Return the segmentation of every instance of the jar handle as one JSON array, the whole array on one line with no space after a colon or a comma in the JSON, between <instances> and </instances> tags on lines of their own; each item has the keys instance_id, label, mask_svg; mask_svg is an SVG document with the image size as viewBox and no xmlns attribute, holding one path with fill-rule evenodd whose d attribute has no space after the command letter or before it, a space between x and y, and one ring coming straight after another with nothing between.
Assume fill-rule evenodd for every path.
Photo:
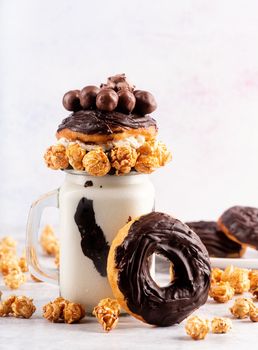
<instances>
[{"instance_id":1,"label":"jar handle","mask_svg":"<svg viewBox=\"0 0 258 350\"><path fill-rule=\"evenodd\" d=\"M58 208L59 189L56 189L41 196L39 199L32 203L29 213L28 217L26 233L26 256L29 268L30 273L34 276L40 280L53 284L58 284L59 277L59 273L57 269L52 269L44 267L40 264L38 257L37 249L38 245L38 233L42 214L45 208L50 207L54 207Z\"/></svg>"}]
</instances>

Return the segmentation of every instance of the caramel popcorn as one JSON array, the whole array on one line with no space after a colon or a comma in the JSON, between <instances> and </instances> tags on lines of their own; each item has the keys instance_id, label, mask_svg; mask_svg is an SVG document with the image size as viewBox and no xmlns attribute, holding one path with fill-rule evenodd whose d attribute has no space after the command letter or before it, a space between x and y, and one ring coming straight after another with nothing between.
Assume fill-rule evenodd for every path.
<instances>
[{"instance_id":1,"label":"caramel popcorn","mask_svg":"<svg viewBox=\"0 0 258 350\"><path fill-rule=\"evenodd\" d=\"M57 252L59 252L59 243L57 238L51 226L50 225L46 225L43 230L40 237L40 243L44 252L45 252L49 255L56 256Z\"/></svg>"},{"instance_id":2,"label":"caramel popcorn","mask_svg":"<svg viewBox=\"0 0 258 350\"><path fill-rule=\"evenodd\" d=\"M12 312L15 317L30 318L34 312L35 312L36 308L33 303L33 299L29 298L28 298L25 296L17 296L11 305Z\"/></svg>"},{"instance_id":3,"label":"caramel popcorn","mask_svg":"<svg viewBox=\"0 0 258 350\"><path fill-rule=\"evenodd\" d=\"M18 269L11 270L5 277L4 275L4 281L7 287L11 288L12 289L18 289L21 285L21 284L25 283L26 279L26 277L22 272L19 266Z\"/></svg>"},{"instance_id":4,"label":"caramel popcorn","mask_svg":"<svg viewBox=\"0 0 258 350\"><path fill-rule=\"evenodd\" d=\"M69 145L66 150L66 154L69 160L70 165L76 170L84 170L84 167L82 163L83 157L85 156L86 152L86 150L81 147L78 143L73 143Z\"/></svg>"},{"instance_id":5,"label":"caramel popcorn","mask_svg":"<svg viewBox=\"0 0 258 350\"><path fill-rule=\"evenodd\" d=\"M91 175L96 176L103 176L107 174L110 171L111 167L108 157L102 149L97 149L89 152L84 156L83 161L83 167L84 165L86 171Z\"/></svg>"},{"instance_id":6,"label":"caramel popcorn","mask_svg":"<svg viewBox=\"0 0 258 350\"><path fill-rule=\"evenodd\" d=\"M194 340L199 340L204 339L209 331L209 321L207 320L205 320L197 316L193 316L189 318L188 317L185 327L186 333L191 336Z\"/></svg>"},{"instance_id":7,"label":"caramel popcorn","mask_svg":"<svg viewBox=\"0 0 258 350\"><path fill-rule=\"evenodd\" d=\"M5 255L4 255L0 261L0 268L1 272L3 275L4 276L8 275L12 270L19 270L19 262L18 258L15 255L9 254Z\"/></svg>"},{"instance_id":8,"label":"caramel popcorn","mask_svg":"<svg viewBox=\"0 0 258 350\"><path fill-rule=\"evenodd\" d=\"M221 317L215 317L211 322L212 333L219 333L217 334L223 333L227 333L232 327L232 323L230 319Z\"/></svg>"},{"instance_id":9,"label":"caramel popcorn","mask_svg":"<svg viewBox=\"0 0 258 350\"><path fill-rule=\"evenodd\" d=\"M252 270L249 272L250 286L250 292L255 296L253 297L258 298L258 270Z\"/></svg>"},{"instance_id":10,"label":"caramel popcorn","mask_svg":"<svg viewBox=\"0 0 258 350\"><path fill-rule=\"evenodd\" d=\"M137 160L135 166L135 168L138 172L143 173L149 174L153 172L158 168L159 168L159 162L157 157L145 155L143 154L144 155L140 155Z\"/></svg>"},{"instance_id":11,"label":"caramel popcorn","mask_svg":"<svg viewBox=\"0 0 258 350\"><path fill-rule=\"evenodd\" d=\"M69 162L68 158L66 154L66 149L64 145L58 144L59 145L50 146L47 150L44 156L45 162L47 166L54 170L63 169L67 168L69 166Z\"/></svg>"},{"instance_id":12,"label":"caramel popcorn","mask_svg":"<svg viewBox=\"0 0 258 350\"><path fill-rule=\"evenodd\" d=\"M134 167L138 156L136 150L133 148L128 146L124 146L122 147L115 147L115 148L111 150L110 154L111 162L111 166L115 168L116 169L116 173L117 175L122 174L126 174L130 172L131 168L133 168Z\"/></svg>"},{"instance_id":13,"label":"caramel popcorn","mask_svg":"<svg viewBox=\"0 0 258 350\"><path fill-rule=\"evenodd\" d=\"M43 306L43 317L50 321L51 322L57 322L61 319L59 318L63 318L63 310L61 306L57 303L53 302L51 302Z\"/></svg>"},{"instance_id":14,"label":"caramel popcorn","mask_svg":"<svg viewBox=\"0 0 258 350\"><path fill-rule=\"evenodd\" d=\"M65 322L70 324L73 323L80 321L85 315L85 310L81 305L76 303L70 302L61 297L59 297L54 300L54 301L47 304L43 307L43 317L47 319L52 322L57 322L61 320Z\"/></svg>"},{"instance_id":15,"label":"caramel popcorn","mask_svg":"<svg viewBox=\"0 0 258 350\"><path fill-rule=\"evenodd\" d=\"M209 293L210 297L211 297L217 302L221 303L225 303L232 299L234 295L234 290L228 282L221 282L211 284L210 290Z\"/></svg>"},{"instance_id":16,"label":"caramel popcorn","mask_svg":"<svg viewBox=\"0 0 258 350\"><path fill-rule=\"evenodd\" d=\"M211 272L211 283L214 283L221 282L222 276L223 274L223 270L222 270L218 268L213 268Z\"/></svg>"},{"instance_id":17,"label":"caramel popcorn","mask_svg":"<svg viewBox=\"0 0 258 350\"><path fill-rule=\"evenodd\" d=\"M222 275L222 281L228 281L233 288L234 288L236 294L241 294L249 290L250 286L249 274L249 270L236 267L231 266L230 264L225 270Z\"/></svg>"},{"instance_id":18,"label":"caramel popcorn","mask_svg":"<svg viewBox=\"0 0 258 350\"><path fill-rule=\"evenodd\" d=\"M16 251L17 241L12 238L13 237L7 236L0 240L0 253L6 254L7 253L11 251L12 252L15 254L16 254Z\"/></svg>"},{"instance_id":19,"label":"caramel popcorn","mask_svg":"<svg viewBox=\"0 0 258 350\"><path fill-rule=\"evenodd\" d=\"M163 143L159 141L156 146L155 153L156 154L159 161L159 166L164 166L169 162L172 160L172 155L170 151L168 151L167 146Z\"/></svg>"},{"instance_id":20,"label":"caramel popcorn","mask_svg":"<svg viewBox=\"0 0 258 350\"><path fill-rule=\"evenodd\" d=\"M33 303L33 299L28 298L25 296L11 296L5 300L3 303L0 303L0 315L1 317L11 315L15 317L30 318L34 312L35 312L36 308Z\"/></svg>"},{"instance_id":21,"label":"caramel popcorn","mask_svg":"<svg viewBox=\"0 0 258 350\"><path fill-rule=\"evenodd\" d=\"M241 319L248 317L250 309L251 308L249 307L254 305L251 299L245 298L237 298L235 301L233 306L229 309L234 316Z\"/></svg>"},{"instance_id":22,"label":"caramel popcorn","mask_svg":"<svg viewBox=\"0 0 258 350\"><path fill-rule=\"evenodd\" d=\"M63 312L64 319L65 323L72 324L70 323L75 323L81 320L85 315L85 311L83 307L79 304L78 303L68 302L65 306Z\"/></svg>"},{"instance_id":23,"label":"caramel popcorn","mask_svg":"<svg viewBox=\"0 0 258 350\"><path fill-rule=\"evenodd\" d=\"M28 267L26 259L23 255L19 260L18 263L19 267L20 267L22 272L28 272Z\"/></svg>"},{"instance_id":24,"label":"caramel popcorn","mask_svg":"<svg viewBox=\"0 0 258 350\"><path fill-rule=\"evenodd\" d=\"M257 306L256 308L254 304L250 304L249 315L251 321L254 322L258 322L258 310Z\"/></svg>"},{"instance_id":25,"label":"caramel popcorn","mask_svg":"<svg viewBox=\"0 0 258 350\"><path fill-rule=\"evenodd\" d=\"M96 307L94 307L93 314L97 319L100 324L101 324L104 330L105 331L109 332L111 330L115 328L118 322L118 318L121 309L119 304L116 299L105 298L107 299L102 299Z\"/></svg>"}]
</instances>

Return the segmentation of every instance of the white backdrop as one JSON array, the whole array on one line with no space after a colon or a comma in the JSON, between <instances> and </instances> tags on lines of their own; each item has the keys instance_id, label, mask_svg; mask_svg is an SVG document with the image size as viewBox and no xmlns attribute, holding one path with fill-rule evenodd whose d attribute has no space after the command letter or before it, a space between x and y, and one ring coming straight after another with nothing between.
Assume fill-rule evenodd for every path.
<instances>
[{"instance_id":1,"label":"white backdrop","mask_svg":"<svg viewBox=\"0 0 258 350\"><path fill-rule=\"evenodd\" d=\"M109 75L125 72L138 87L153 92L158 102L158 110L153 114L160 126L160 138L168 144L174 155L173 163L152 176L157 192L157 209L172 213L184 220L205 219L216 219L225 208L235 204L258 206L258 13L258 2L249 0L185 1L112 0L106 1L46 0L42 1L28 0L0 0L0 71L1 77L0 126L1 130L0 145L1 170L0 175L0 212L1 234L13 234L16 227L24 229L30 203L41 194L60 185L64 174L46 169L42 157L46 147L52 143L57 125L67 114L61 103L62 96L67 90L100 83Z\"/></svg>"}]
</instances>

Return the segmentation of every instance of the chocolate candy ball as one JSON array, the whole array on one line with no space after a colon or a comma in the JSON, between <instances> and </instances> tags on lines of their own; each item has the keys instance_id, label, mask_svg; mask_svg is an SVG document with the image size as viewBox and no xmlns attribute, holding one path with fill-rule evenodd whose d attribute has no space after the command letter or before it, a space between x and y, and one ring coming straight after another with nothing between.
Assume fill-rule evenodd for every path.
<instances>
[{"instance_id":1,"label":"chocolate candy ball","mask_svg":"<svg viewBox=\"0 0 258 350\"><path fill-rule=\"evenodd\" d=\"M132 111L135 107L136 103L136 99L133 93L127 89L122 89L117 92L117 94L119 98L118 104L118 108L121 112L128 113L132 112Z\"/></svg>"},{"instance_id":2,"label":"chocolate candy ball","mask_svg":"<svg viewBox=\"0 0 258 350\"><path fill-rule=\"evenodd\" d=\"M112 111L117 107L118 103L118 96L116 92L114 90L110 89L104 88L98 94L96 98L96 105L99 110L111 112Z\"/></svg>"},{"instance_id":3,"label":"chocolate candy ball","mask_svg":"<svg viewBox=\"0 0 258 350\"><path fill-rule=\"evenodd\" d=\"M78 90L71 90L73 91L68 91L63 97L63 107L69 111L77 111L81 109L80 100L80 91Z\"/></svg>"},{"instance_id":4,"label":"chocolate candy ball","mask_svg":"<svg viewBox=\"0 0 258 350\"><path fill-rule=\"evenodd\" d=\"M83 88L80 93L80 103L83 109L88 109L92 107L95 107L96 103L96 97L100 90L98 87L94 86L87 86Z\"/></svg>"},{"instance_id":5,"label":"chocolate candy ball","mask_svg":"<svg viewBox=\"0 0 258 350\"><path fill-rule=\"evenodd\" d=\"M149 92L141 90L136 90L134 93L136 100L136 104L135 108L137 112L143 115L151 113L157 108L157 104L153 95Z\"/></svg>"}]
</instances>

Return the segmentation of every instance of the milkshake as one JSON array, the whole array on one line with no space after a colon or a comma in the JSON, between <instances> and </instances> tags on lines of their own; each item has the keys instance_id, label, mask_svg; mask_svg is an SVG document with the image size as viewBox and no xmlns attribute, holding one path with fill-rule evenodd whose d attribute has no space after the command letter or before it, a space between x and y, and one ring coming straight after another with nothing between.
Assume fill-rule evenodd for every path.
<instances>
[{"instance_id":1,"label":"milkshake","mask_svg":"<svg viewBox=\"0 0 258 350\"><path fill-rule=\"evenodd\" d=\"M101 84L100 88L91 85L79 90L72 90L64 95L63 104L66 109L72 112L58 127L56 134L57 142L49 147L44 156L46 164L51 169L65 171L65 181L58 190L36 202L33 206L29 217L28 234L28 260L33 273L45 280L48 272L44 273L40 267L36 255L35 238L42 208L50 205L52 195L52 204L60 208L60 264L59 275L60 295L64 298L83 305L90 312L100 299L112 297L112 292L108 283L106 267L110 246L119 229L131 220L154 210L154 189L147 175L171 161L171 154L163 143L157 140L158 130L156 120L149 115L156 109L156 102L152 94L143 90L136 90L123 73L109 78L105 84Z\"/></svg>"}]
</instances>

